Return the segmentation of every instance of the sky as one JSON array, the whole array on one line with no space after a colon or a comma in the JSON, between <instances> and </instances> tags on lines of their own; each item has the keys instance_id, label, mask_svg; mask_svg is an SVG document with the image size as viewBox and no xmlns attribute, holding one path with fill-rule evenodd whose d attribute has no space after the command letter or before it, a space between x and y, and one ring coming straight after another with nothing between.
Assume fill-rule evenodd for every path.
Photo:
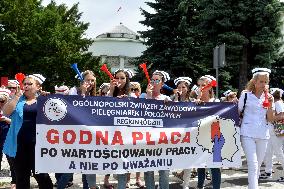
<instances>
[{"instance_id":1,"label":"sky","mask_svg":"<svg viewBox=\"0 0 284 189\"><path fill-rule=\"evenodd\" d=\"M110 30L121 23L130 29L135 32L142 31L148 28L138 22L145 19L141 14L140 7L152 13L155 11L145 4L145 0L54 0L58 4L65 4L70 7L79 1L79 11L83 13L82 18L81 16L81 21L88 22L90 23L88 30L86 32L87 37L95 38L97 36ZM43 5L46 6L52 0L43 0ZM155 0L146 0L153 2Z\"/></svg>"}]
</instances>

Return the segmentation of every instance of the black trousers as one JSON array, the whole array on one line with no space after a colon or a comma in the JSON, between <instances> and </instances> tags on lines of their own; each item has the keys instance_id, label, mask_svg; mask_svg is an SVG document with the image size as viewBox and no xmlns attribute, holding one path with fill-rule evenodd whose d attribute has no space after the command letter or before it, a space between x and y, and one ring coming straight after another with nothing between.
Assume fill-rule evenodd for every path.
<instances>
[{"instance_id":1,"label":"black trousers","mask_svg":"<svg viewBox=\"0 0 284 189\"><path fill-rule=\"evenodd\" d=\"M8 161L10 168L11 175L12 179L11 184L16 184L16 180L15 165L15 158L10 157L6 155L6 157Z\"/></svg>"},{"instance_id":2,"label":"black trousers","mask_svg":"<svg viewBox=\"0 0 284 189\"><path fill-rule=\"evenodd\" d=\"M29 142L31 143L22 143L22 141L18 141L18 145L17 152L15 159L16 184L17 188L18 189L30 189L30 180L31 172L33 172L34 177L36 180L38 184L39 189L53 189L53 184L51 179L48 174L44 173L39 174L35 174L34 170L35 168L35 143Z\"/></svg>"}]
</instances>

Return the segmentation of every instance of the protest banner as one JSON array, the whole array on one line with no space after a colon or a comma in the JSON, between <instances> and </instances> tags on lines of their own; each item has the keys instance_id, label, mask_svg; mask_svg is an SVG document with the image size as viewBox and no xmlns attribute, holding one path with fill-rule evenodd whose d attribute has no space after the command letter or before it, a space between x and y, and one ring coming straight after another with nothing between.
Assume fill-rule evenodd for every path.
<instances>
[{"instance_id":1,"label":"protest banner","mask_svg":"<svg viewBox=\"0 0 284 189\"><path fill-rule=\"evenodd\" d=\"M239 119L236 103L203 103L198 105L190 102L168 102L153 100L129 98L93 97L51 95L46 97L39 97L38 104L36 147L36 172L42 173L46 172L75 173L97 173L101 174L110 173L141 172L157 170L170 170L203 167L241 167L240 138L238 124Z\"/></svg>"}]
</instances>

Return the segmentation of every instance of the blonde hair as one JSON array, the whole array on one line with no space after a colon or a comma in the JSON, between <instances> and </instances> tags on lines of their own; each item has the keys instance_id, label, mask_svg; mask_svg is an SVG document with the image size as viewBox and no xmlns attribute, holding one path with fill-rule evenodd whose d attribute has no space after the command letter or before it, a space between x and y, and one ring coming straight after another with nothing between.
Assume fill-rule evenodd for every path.
<instances>
[{"instance_id":1,"label":"blonde hair","mask_svg":"<svg viewBox=\"0 0 284 189\"><path fill-rule=\"evenodd\" d=\"M208 93L209 91L209 97L210 99L215 98L215 96L214 91L212 86L211 89L209 89ZM210 82L209 79L201 77L201 79L200 77L198 81L200 81L200 80L207 83L205 84L207 84Z\"/></svg>"},{"instance_id":2,"label":"blonde hair","mask_svg":"<svg viewBox=\"0 0 284 189\"><path fill-rule=\"evenodd\" d=\"M245 88L246 91L249 91L254 93L256 90L255 86L255 82L258 80L259 74L258 74L254 76L247 84ZM268 79L269 81L269 77L270 76L266 75Z\"/></svg>"},{"instance_id":3,"label":"blonde hair","mask_svg":"<svg viewBox=\"0 0 284 189\"><path fill-rule=\"evenodd\" d=\"M95 77L96 77L93 71L89 70L87 70L83 72L82 75L82 76L84 80L87 75L91 75ZM96 79L94 85L90 91L90 96L97 96L96 89Z\"/></svg>"}]
</instances>

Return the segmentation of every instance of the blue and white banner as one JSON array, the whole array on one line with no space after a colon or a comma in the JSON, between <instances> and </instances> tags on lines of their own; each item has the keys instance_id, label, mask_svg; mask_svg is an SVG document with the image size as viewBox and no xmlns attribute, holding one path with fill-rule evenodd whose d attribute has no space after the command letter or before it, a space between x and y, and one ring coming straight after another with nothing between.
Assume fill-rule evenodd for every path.
<instances>
[{"instance_id":1,"label":"blue and white banner","mask_svg":"<svg viewBox=\"0 0 284 189\"><path fill-rule=\"evenodd\" d=\"M169 170L206 167L241 167L240 138L238 124L239 119L236 103L205 103L199 104L184 102L168 102L153 100L129 98L93 97L51 95L46 97L39 97L38 102L36 150L36 171L40 173L46 172L75 173L98 173L102 174L109 173L141 172L157 170Z\"/></svg>"}]
</instances>

